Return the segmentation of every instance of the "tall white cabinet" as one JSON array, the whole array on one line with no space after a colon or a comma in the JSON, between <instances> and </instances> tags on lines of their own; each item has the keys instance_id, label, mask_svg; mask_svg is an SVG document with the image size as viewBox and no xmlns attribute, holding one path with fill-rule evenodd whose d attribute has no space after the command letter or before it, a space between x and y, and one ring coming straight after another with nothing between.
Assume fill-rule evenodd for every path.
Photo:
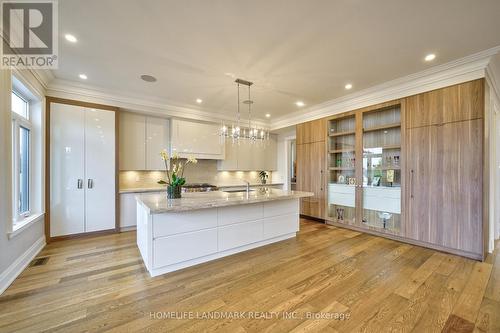
<instances>
[{"instance_id":1,"label":"tall white cabinet","mask_svg":"<svg viewBox=\"0 0 500 333\"><path fill-rule=\"evenodd\" d=\"M116 190L115 177L115 112L65 104L51 103L50 108L50 236L54 237L88 232L115 229L115 194Z\"/></svg>"}]
</instances>

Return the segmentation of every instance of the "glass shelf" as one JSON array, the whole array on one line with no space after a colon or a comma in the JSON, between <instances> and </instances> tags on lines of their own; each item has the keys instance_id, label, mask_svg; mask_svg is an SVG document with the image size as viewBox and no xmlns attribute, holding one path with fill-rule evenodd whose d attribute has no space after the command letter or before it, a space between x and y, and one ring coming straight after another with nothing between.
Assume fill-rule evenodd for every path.
<instances>
[{"instance_id":1,"label":"glass shelf","mask_svg":"<svg viewBox=\"0 0 500 333\"><path fill-rule=\"evenodd\" d=\"M399 106L366 113L363 116L363 159L362 163L363 185L363 193L362 226L369 229L396 234L401 231L401 135L400 110Z\"/></svg>"}]
</instances>

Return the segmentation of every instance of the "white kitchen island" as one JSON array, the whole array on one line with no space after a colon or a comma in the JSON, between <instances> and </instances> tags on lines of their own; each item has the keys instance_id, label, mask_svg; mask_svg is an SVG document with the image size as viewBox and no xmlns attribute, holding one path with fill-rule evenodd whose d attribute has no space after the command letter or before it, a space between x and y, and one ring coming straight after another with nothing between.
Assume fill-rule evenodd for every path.
<instances>
[{"instance_id":1,"label":"white kitchen island","mask_svg":"<svg viewBox=\"0 0 500 333\"><path fill-rule=\"evenodd\" d=\"M181 199L167 199L166 193L159 194L155 193L137 195L137 243L144 262L151 276L156 276L243 251L294 237L299 229L299 198L314 195L308 192L286 191L275 189L261 189L249 192L229 193L220 191L203 193L185 193Z\"/></svg>"}]
</instances>

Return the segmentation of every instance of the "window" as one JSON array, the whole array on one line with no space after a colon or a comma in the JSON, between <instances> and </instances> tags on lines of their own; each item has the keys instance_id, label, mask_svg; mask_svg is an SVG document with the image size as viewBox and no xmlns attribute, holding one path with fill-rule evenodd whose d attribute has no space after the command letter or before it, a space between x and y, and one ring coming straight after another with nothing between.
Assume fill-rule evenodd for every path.
<instances>
[{"instance_id":1,"label":"window","mask_svg":"<svg viewBox=\"0 0 500 333\"><path fill-rule=\"evenodd\" d=\"M30 215L31 207L31 140L32 142L31 133L32 125L30 121L29 106L28 100L24 98L18 92L12 91L12 134L13 173L14 223L20 222Z\"/></svg>"}]
</instances>

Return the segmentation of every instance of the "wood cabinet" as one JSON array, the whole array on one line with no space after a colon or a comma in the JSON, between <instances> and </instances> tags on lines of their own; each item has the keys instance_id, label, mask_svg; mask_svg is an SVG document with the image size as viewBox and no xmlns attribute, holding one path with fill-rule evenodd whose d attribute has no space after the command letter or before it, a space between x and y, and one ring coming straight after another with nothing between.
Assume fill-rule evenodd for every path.
<instances>
[{"instance_id":1,"label":"wood cabinet","mask_svg":"<svg viewBox=\"0 0 500 333\"><path fill-rule=\"evenodd\" d=\"M325 142L322 141L317 142L297 145L297 181L296 186L299 191L314 192L314 197L304 198L301 199L301 214L317 218L324 219L325 203L325 172L324 168L325 164Z\"/></svg>"},{"instance_id":2,"label":"wood cabinet","mask_svg":"<svg viewBox=\"0 0 500 333\"><path fill-rule=\"evenodd\" d=\"M177 152L181 158L186 158L191 156L200 159L208 159L223 160L225 157L225 145L220 142L220 138L218 134L219 128L216 124L188 121L176 119L171 119L171 149L172 153Z\"/></svg>"},{"instance_id":3,"label":"wood cabinet","mask_svg":"<svg viewBox=\"0 0 500 333\"><path fill-rule=\"evenodd\" d=\"M271 134L268 142L256 143L252 143L247 140L242 140L239 144L230 142L226 142L226 150L225 159L218 161L218 171L257 171L261 170L272 171L277 170L277 136Z\"/></svg>"},{"instance_id":4,"label":"wood cabinet","mask_svg":"<svg viewBox=\"0 0 500 333\"><path fill-rule=\"evenodd\" d=\"M120 112L120 170L163 170L165 166L158 154L163 150L169 150L169 123L168 119L153 117L126 112Z\"/></svg>"},{"instance_id":5,"label":"wood cabinet","mask_svg":"<svg viewBox=\"0 0 500 333\"><path fill-rule=\"evenodd\" d=\"M406 104L408 116L407 128L411 128L444 124L445 123L483 118L484 110L484 80L480 79L428 92L406 98Z\"/></svg>"},{"instance_id":6,"label":"wood cabinet","mask_svg":"<svg viewBox=\"0 0 500 333\"><path fill-rule=\"evenodd\" d=\"M318 164L326 164L327 192L323 197L325 217L328 223L368 232L477 259L484 259L484 247L487 230L483 221L487 220L488 204L483 187L487 183L484 151L485 93L485 79L480 79L333 116L325 122L315 121L297 125L297 189L314 192L316 197L301 200L301 214L317 217L317 212L322 209L315 206L315 198L321 198ZM321 142L320 128L326 138L326 152L313 142Z\"/></svg>"},{"instance_id":7,"label":"wood cabinet","mask_svg":"<svg viewBox=\"0 0 500 333\"><path fill-rule=\"evenodd\" d=\"M404 150L402 143L402 128L401 123L404 118L404 102L399 100L332 117L328 122L328 220L340 224L347 225L384 234L403 235L402 213L404 184L401 171L404 161L401 157Z\"/></svg>"},{"instance_id":8,"label":"wood cabinet","mask_svg":"<svg viewBox=\"0 0 500 333\"><path fill-rule=\"evenodd\" d=\"M326 120L324 118L316 120L307 122L296 125L296 144L303 144L317 142L321 141L325 141L326 133Z\"/></svg>"},{"instance_id":9,"label":"wood cabinet","mask_svg":"<svg viewBox=\"0 0 500 333\"><path fill-rule=\"evenodd\" d=\"M408 158L407 179L409 179L409 188L407 192L408 211L407 230L406 237L451 249L467 252L476 257L482 257L483 238L482 221L482 167L483 153L482 149L483 135L483 119L475 119L409 129L407 134L408 146Z\"/></svg>"}]
</instances>

